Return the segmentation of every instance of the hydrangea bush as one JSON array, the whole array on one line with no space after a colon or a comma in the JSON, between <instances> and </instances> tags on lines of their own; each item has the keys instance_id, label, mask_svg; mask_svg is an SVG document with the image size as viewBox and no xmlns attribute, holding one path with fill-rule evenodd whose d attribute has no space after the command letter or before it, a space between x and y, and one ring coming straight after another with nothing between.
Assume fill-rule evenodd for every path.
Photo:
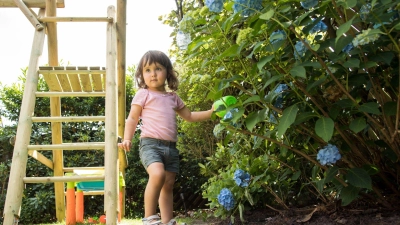
<instances>
[{"instance_id":1,"label":"hydrangea bush","mask_svg":"<svg viewBox=\"0 0 400 225\"><path fill-rule=\"evenodd\" d=\"M181 69L181 86L187 87L185 94L187 102L203 101L205 97L211 102L225 95L234 95L239 101L234 107L238 111L231 111L225 119L213 117L219 123L214 131L217 147L206 163L200 165L204 174L212 177L203 187L203 194L210 202L210 207L216 207L218 215L227 216L243 212L244 208L269 205L274 208L286 208L301 201L307 196L310 203L327 204L339 200L344 207L366 193L383 207L391 207L390 199L382 196L399 196L398 184L400 151L399 112L400 105L399 94L399 39L400 35L399 2L390 0L378 1L345 0L322 1L313 0L297 1L274 1L228 0L224 1L206 1L204 6L197 1L184 1L188 16L183 21L191 38L186 50L170 49ZM236 206L228 211L217 202L218 195L223 188L228 188L234 197ZM237 167L250 173L253 178L245 188L237 186L233 177ZM169 22L177 31L181 28L179 22ZM213 7L210 2L223 2L221 8ZM190 77L208 77L192 82ZM260 198L268 202L261 204Z\"/></svg>"}]
</instances>

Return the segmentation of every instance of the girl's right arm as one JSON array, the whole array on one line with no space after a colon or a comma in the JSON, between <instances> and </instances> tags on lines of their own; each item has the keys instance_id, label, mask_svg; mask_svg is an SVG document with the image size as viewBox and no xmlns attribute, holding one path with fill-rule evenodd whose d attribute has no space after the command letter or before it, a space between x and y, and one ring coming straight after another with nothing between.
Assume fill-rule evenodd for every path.
<instances>
[{"instance_id":1,"label":"girl's right arm","mask_svg":"<svg viewBox=\"0 0 400 225\"><path fill-rule=\"evenodd\" d=\"M136 129L142 109L142 107L138 105L132 103L131 107L130 112L127 119L126 120L124 133L124 137L122 143L119 143L118 146L119 147L127 151L130 151L132 145L131 141L135 133Z\"/></svg>"}]
</instances>

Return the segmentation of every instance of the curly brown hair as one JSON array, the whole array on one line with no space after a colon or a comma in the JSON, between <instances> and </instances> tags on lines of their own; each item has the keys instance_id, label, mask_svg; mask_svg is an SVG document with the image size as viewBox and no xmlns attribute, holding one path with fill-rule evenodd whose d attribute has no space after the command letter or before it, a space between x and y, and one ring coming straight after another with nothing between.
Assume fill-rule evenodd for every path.
<instances>
[{"instance_id":1,"label":"curly brown hair","mask_svg":"<svg viewBox=\"0 0 400 225\"><path fill-rule=\"evenodd\" d=\"M144 66L154 64L152 63L157 63L161 65L166 68L167 72L167 78L168 88L173 91L176 91L178 88L179 82L177 77L177 73L173 68L172 64L168 56L164 53L160 51L156 50L150 50L143 55L139 62L135 75L135 81L139 88L147 88L147 86L144 81L143 74L143 70Z\"/></svg>"}]
</instances>

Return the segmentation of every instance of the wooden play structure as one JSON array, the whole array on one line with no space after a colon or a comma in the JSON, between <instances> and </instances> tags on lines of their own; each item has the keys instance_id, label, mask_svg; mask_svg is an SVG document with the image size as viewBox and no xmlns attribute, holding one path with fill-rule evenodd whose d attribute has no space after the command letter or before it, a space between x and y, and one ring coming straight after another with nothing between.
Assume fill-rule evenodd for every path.
<instances>
[{"instance_id":1,"label":"wooden play structure","mask_svg":"<svg viewBox=\"0 0 400 225\"><path fill-rule=\"evenodd\" d=\"M104 194L104 212L108 225L117 224L118 217L124 216L124 187L120 185L120 175L124 177L127 164L125 152L117 147L118 136L123 136L125 116L125 69L126 17L126 0L110 0L110 6L104 10L105 17L57 17L57 8L64 8L67 4L62 0L0 0L0 7L18 7L33 26L34 37L27 74L17 131L4 211L4 225L18 224L24 187L26 183L54 183L55 191L56 216L58 221L64 221L68 224L75 224L77 219L71 211L82 206L82 195ZM60 67L58 57L57 26L58 22L87 22L89 29L91 22L101 22L105 24L104 30L106 37L106 65L102 67ZM71 143L67 140L62 140L62 122L84 122L87 121L105 121L105 133L104 142ZM61 97L105 97L105 116L86 116L66 117L62 116L61 107ZM104 167L90 168L83 167L77 168L64 168L63 150L99 150L104 151L105 157ZM52 144L48 145L30 145L31 125L36 122L51 122ZM26 168L28 156L33 157L54 171L54 177L26 177ZM74 182L89 182L92 181L103 181L104 186L102 191L84 191L77 194L73 190L70 198L66 200L67 184L74 190ZM50 98L50 117L34 117L35 100L39 97ZM46 35L48 48L48 67L39 67L39 59L42 54ZM47 92L38 91L38 79L41 74L51 90ZM53 151L53 160L48 159L39 151ZM89 171L89 175L82 176L76 173L78 171ZM34 12L33 8L38 8L38 15Z\"/></svg>"}]
</instances>

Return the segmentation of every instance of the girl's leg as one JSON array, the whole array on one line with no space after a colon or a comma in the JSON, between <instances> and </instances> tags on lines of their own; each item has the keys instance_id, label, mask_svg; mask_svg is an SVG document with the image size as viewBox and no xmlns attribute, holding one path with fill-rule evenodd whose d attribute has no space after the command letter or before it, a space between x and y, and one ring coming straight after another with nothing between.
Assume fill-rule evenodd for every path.
<instances>
[{"instance_id":1,"label":"girl's leg","mask_svg":"<svg viewBox=\"0 0 400 225\"><path fill-rule=\"evenodd\" d=\"M166 172L164 169L164 165L165 164L156 162L151 164L147 167L147 172L149 175L149 179L146 187L144 196L145 210L145 216L146 218L153 215L156 215L157 207L157 202L160 196L160 192L164 185L166 180Z\"/></svg>"},{"instance_id":2,"label":"girl's leg","mask_svg":"<svg viewBox=\"0 0 400 225\"><path fill-rule=\"evenodd\" d=\"M165 177L165 181L160 193L159 199L159 203L161 214L161 216L163 223L168 223L173 217L173 190L176 174L176 173L165 171L166 176Z\"/></svg>"}]
</instances>

